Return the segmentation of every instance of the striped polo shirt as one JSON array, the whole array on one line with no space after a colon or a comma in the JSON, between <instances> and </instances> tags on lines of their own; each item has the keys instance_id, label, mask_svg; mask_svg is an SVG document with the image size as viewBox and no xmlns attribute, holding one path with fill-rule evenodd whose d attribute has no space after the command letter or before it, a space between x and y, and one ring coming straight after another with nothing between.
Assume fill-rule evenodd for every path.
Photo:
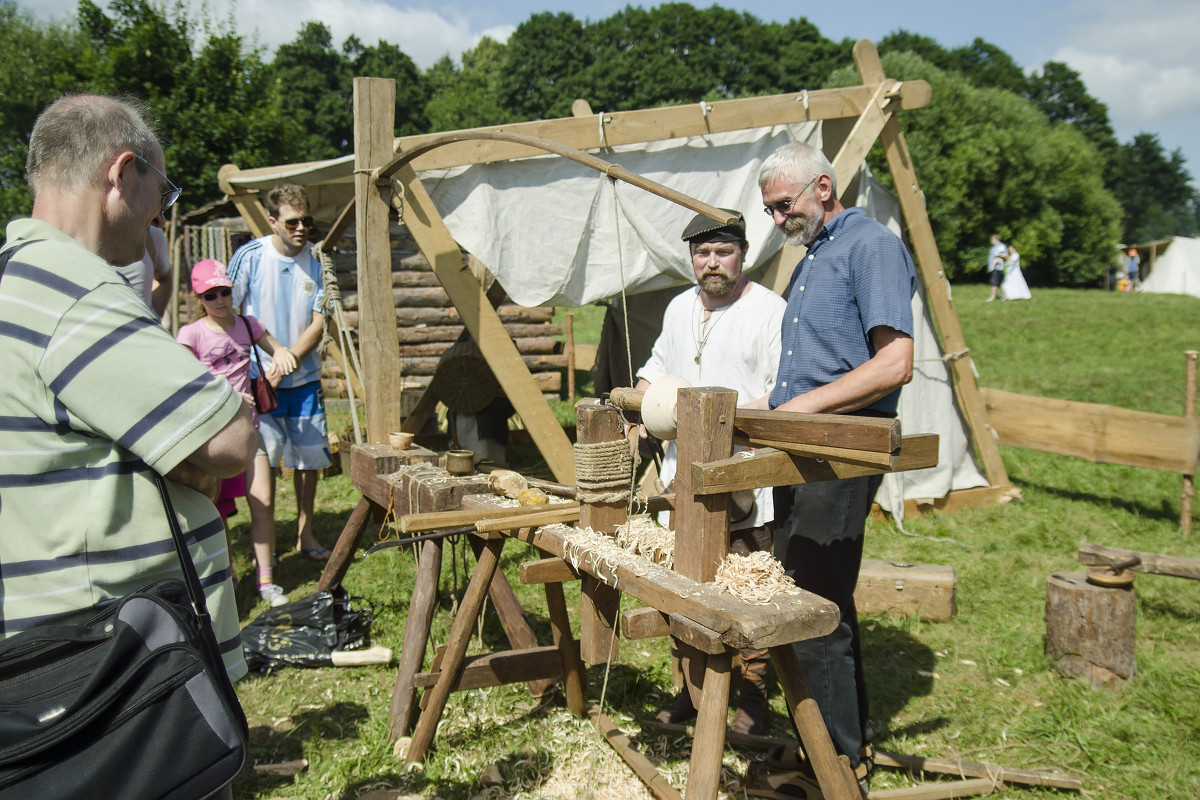
<instances>
[{"instance_id":1,"label":"striped polo shirt","mask_svg":"<svg viewBox=\"0 0 1200 800\"><path fill-rule=\"evenodd\" d=\"M8 225L6 252L16 248L0 282L0 482L0 636L7 636L47 621L75 622L121 597L162 578L182 576L160 496L149 471L167 473L231 422L242 401L226 380L214 378L154 317L140 297L113 268L50 224L24 218ZM231 679L246 673L222 520L208 498L179 484L168 482L171 497L205 592L216 632Z\"/></svg>"},{"instance_id":2,"label":"striped polo shirt","mask_svg":"<svg viewBox=\"0 0 1200 800\"><path fill-rule=\"evenodd\" d=\"M272 236L265 236L254 240L239 248L228 265L228 275L234 284L233 301L235 307L240 305L242 313L259 319L273 336L286 347L290 347L312 322L312 314L323 306L323 277L320 263L308 245L294 258L281 254L271 242ZM317 347L300 359L296 371L281 379L280 388L294 388L320 379L320 356ZM271 359L267 353L259 348L259 355L265 369L270 369ZM251 361L251 375L258 378L257 363Z\"/></svg>"}]
</instances>

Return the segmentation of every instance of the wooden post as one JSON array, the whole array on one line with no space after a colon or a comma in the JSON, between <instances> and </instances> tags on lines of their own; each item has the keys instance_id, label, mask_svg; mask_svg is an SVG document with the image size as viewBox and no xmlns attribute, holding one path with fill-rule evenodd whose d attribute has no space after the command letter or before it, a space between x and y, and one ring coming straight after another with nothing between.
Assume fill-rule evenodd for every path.
<instances>
[{"instance_id":1,"label":"wooden post","mask_svg":"<svg viewBox=\"0 0 1200 800\"><path fill-rule=\"evenodd\" d=\"M582 663L575 652L574 645L564 593L561 583L549 582L544 585L547 602L548 613L551 624L555 646L558 648L563 665L564 679L564 690L568 709L579 716L583 716L585 712L586 675Z\"/></svg>"},{"instance_id":2,"label":"wooden post","mask_svg":"<svg viewBox=\"0 0 1200 800\"><path fill-rule=\"evenodd\" d=\"M389 228L390 186L386 198L371 178L372 171L392 158L395 115L395 81L390 79L355 78L353 82L356 216L356 240L358 251L359 332L367 422L366 443L384 443L388 432L401 430L401 365L391 280L392 266Z\"/></svg>"},{"instance_id":3,"label":"wooden post","mask_svg":"<svg viewBox=\"0 0 1200 800\"><path fill-rule=\"evenodd\" d=\"M575 352L573 326L573 313L567 311L565 318L566 352L568 360L567 371L568 393L568 400L573 406L576 398L575 375Z\"/></svg>"},{"instance_id":4,"label":"wooden post","mask_svg":"<svg viewBox=\"0 0 1200 800\"><path fill-rule=\"evenodd\" d=\"M619 592L585 573L581 578L580 639L582 661L591 664L606 663L617 658L619 641L613 636L619 610ZM624 440L623 429L619 413L616 408L593 401L582 401L576 407L578 442L583 445ZM627 502L622 500L605 503L580 502L580 527L591 529L599 533L611 534L627 520Z\"/></svg>"},{"instance_id":5,"label":"wooden post","mask_svg":"<svg viewBox=\"0 0 1200 800\"><path fill-rule=\"evenodd\" d=\"M679 574L700 582L710 582L715 579L718 567L728 552L729 544L728 536L730 495L726 493L697 496L691 490L691 463L715 461L731 457L733 453L734 418L738 394L732 390L708 387L680 389L678 395L677 417L680 434L677 446L679 468L674 482L676 539L675 568Z\"/></svg>"},{"instance_id":6,"label":"wooden post","mask_svg":"<svg viewBox=\"0 0 1200 800\"><path fill-rule=\"evenodd\" d=\"M1196 401L1197 358L1200 352L1195 350L1187 350L1185 354L1185 418L1191 419L1195 417ZM1182 482L1180 533L1185 538L1189 538L1192 526L1192 502L1194 491L1193 474L1183 474Z\"/></svg>"}]
</instances>

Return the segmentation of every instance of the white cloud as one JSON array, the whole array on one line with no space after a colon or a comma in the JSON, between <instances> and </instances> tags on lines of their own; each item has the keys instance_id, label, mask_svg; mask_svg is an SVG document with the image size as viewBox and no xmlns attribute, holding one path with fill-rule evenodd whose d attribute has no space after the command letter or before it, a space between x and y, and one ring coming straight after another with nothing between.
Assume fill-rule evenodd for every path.
<instances>
[{"instance_id":1,"label":"white cloud","mask_svg":"<svg viewBox=\"0 0 1200 800\"><path fill-rule=\"evenodd\" d=\"M335 46L339 47L351 35L356 35L365 45L373 45L381 40L394 44L410 56L419 67L426 68L446 54L457 59L461 52L477 43L481 34L473 32L468 19L447 9L440 13L422 9L399 8L379 0L241 0L236 5L239 32L249 37L257 33L257 40L272 51L281 44L294 40L302 25L311 21L323 22L330 31ZM219 18L226 14L228 6L219 0L213 4Z\"/></svg>"},{"instance_id":2,"label":"white cloud","mask_svg":"<svg viewBox=\"0 0 1200 800\"><path fill-rule=\"evenodd\" d=\"M1123 0L1089 0L1072 3L1070 10L1078 21L1067 33L1066 40L1053 57L1080 72L1091 94L1107 104L1114 127L1120 132L1154 129L1200 112L1200 65L1196 56L1195 34L1200 28L1200 4L1190 0L1144 0L1134 3Z\"/></svg>"}]
</instances>

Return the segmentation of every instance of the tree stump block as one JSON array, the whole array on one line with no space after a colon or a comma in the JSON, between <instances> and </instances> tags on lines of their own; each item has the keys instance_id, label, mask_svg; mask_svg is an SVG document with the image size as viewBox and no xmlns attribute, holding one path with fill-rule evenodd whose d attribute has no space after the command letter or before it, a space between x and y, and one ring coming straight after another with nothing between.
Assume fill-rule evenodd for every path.
<instances>
[{"instance_id":1,"label":"tree stump block","mask_svg":"<svg viewBox=\"0 0 1200 800\"><path fill-rule=\"evenodd\" d=\"M1118 688L1134 677L1136 667L1134 651L1135 637L1136 597L1132 584L1124 587L1106 587L1088 583L1084 572L1053 573L1048 579L1045 612L1046 640L1046 655L1061 673L1084 678L1095 688Z\"/></svg>"}]
</instances>

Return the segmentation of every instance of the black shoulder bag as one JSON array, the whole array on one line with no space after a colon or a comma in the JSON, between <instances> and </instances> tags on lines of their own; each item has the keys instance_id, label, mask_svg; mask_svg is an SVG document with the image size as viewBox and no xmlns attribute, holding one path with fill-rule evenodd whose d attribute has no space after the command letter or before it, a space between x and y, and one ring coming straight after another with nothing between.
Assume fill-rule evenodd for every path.
<instances>
[{"instance_id":1,"label":"black shoulder bag","mask_svg":"<svg viewBox=\"0 0 1200 800\"><path fill-rule=\"evenodd\" d=\"M162 499L172 538L186 580L161 580L122 598L81 624L43 624L0 641L0 799L120 797L124 800L205 798L221 790L237 776L247 756L248 725L222 661L196 568L188 551L163 478L152 472ZM0 277L10 255L0 255Z\"/></svg>"}]
</instances>

